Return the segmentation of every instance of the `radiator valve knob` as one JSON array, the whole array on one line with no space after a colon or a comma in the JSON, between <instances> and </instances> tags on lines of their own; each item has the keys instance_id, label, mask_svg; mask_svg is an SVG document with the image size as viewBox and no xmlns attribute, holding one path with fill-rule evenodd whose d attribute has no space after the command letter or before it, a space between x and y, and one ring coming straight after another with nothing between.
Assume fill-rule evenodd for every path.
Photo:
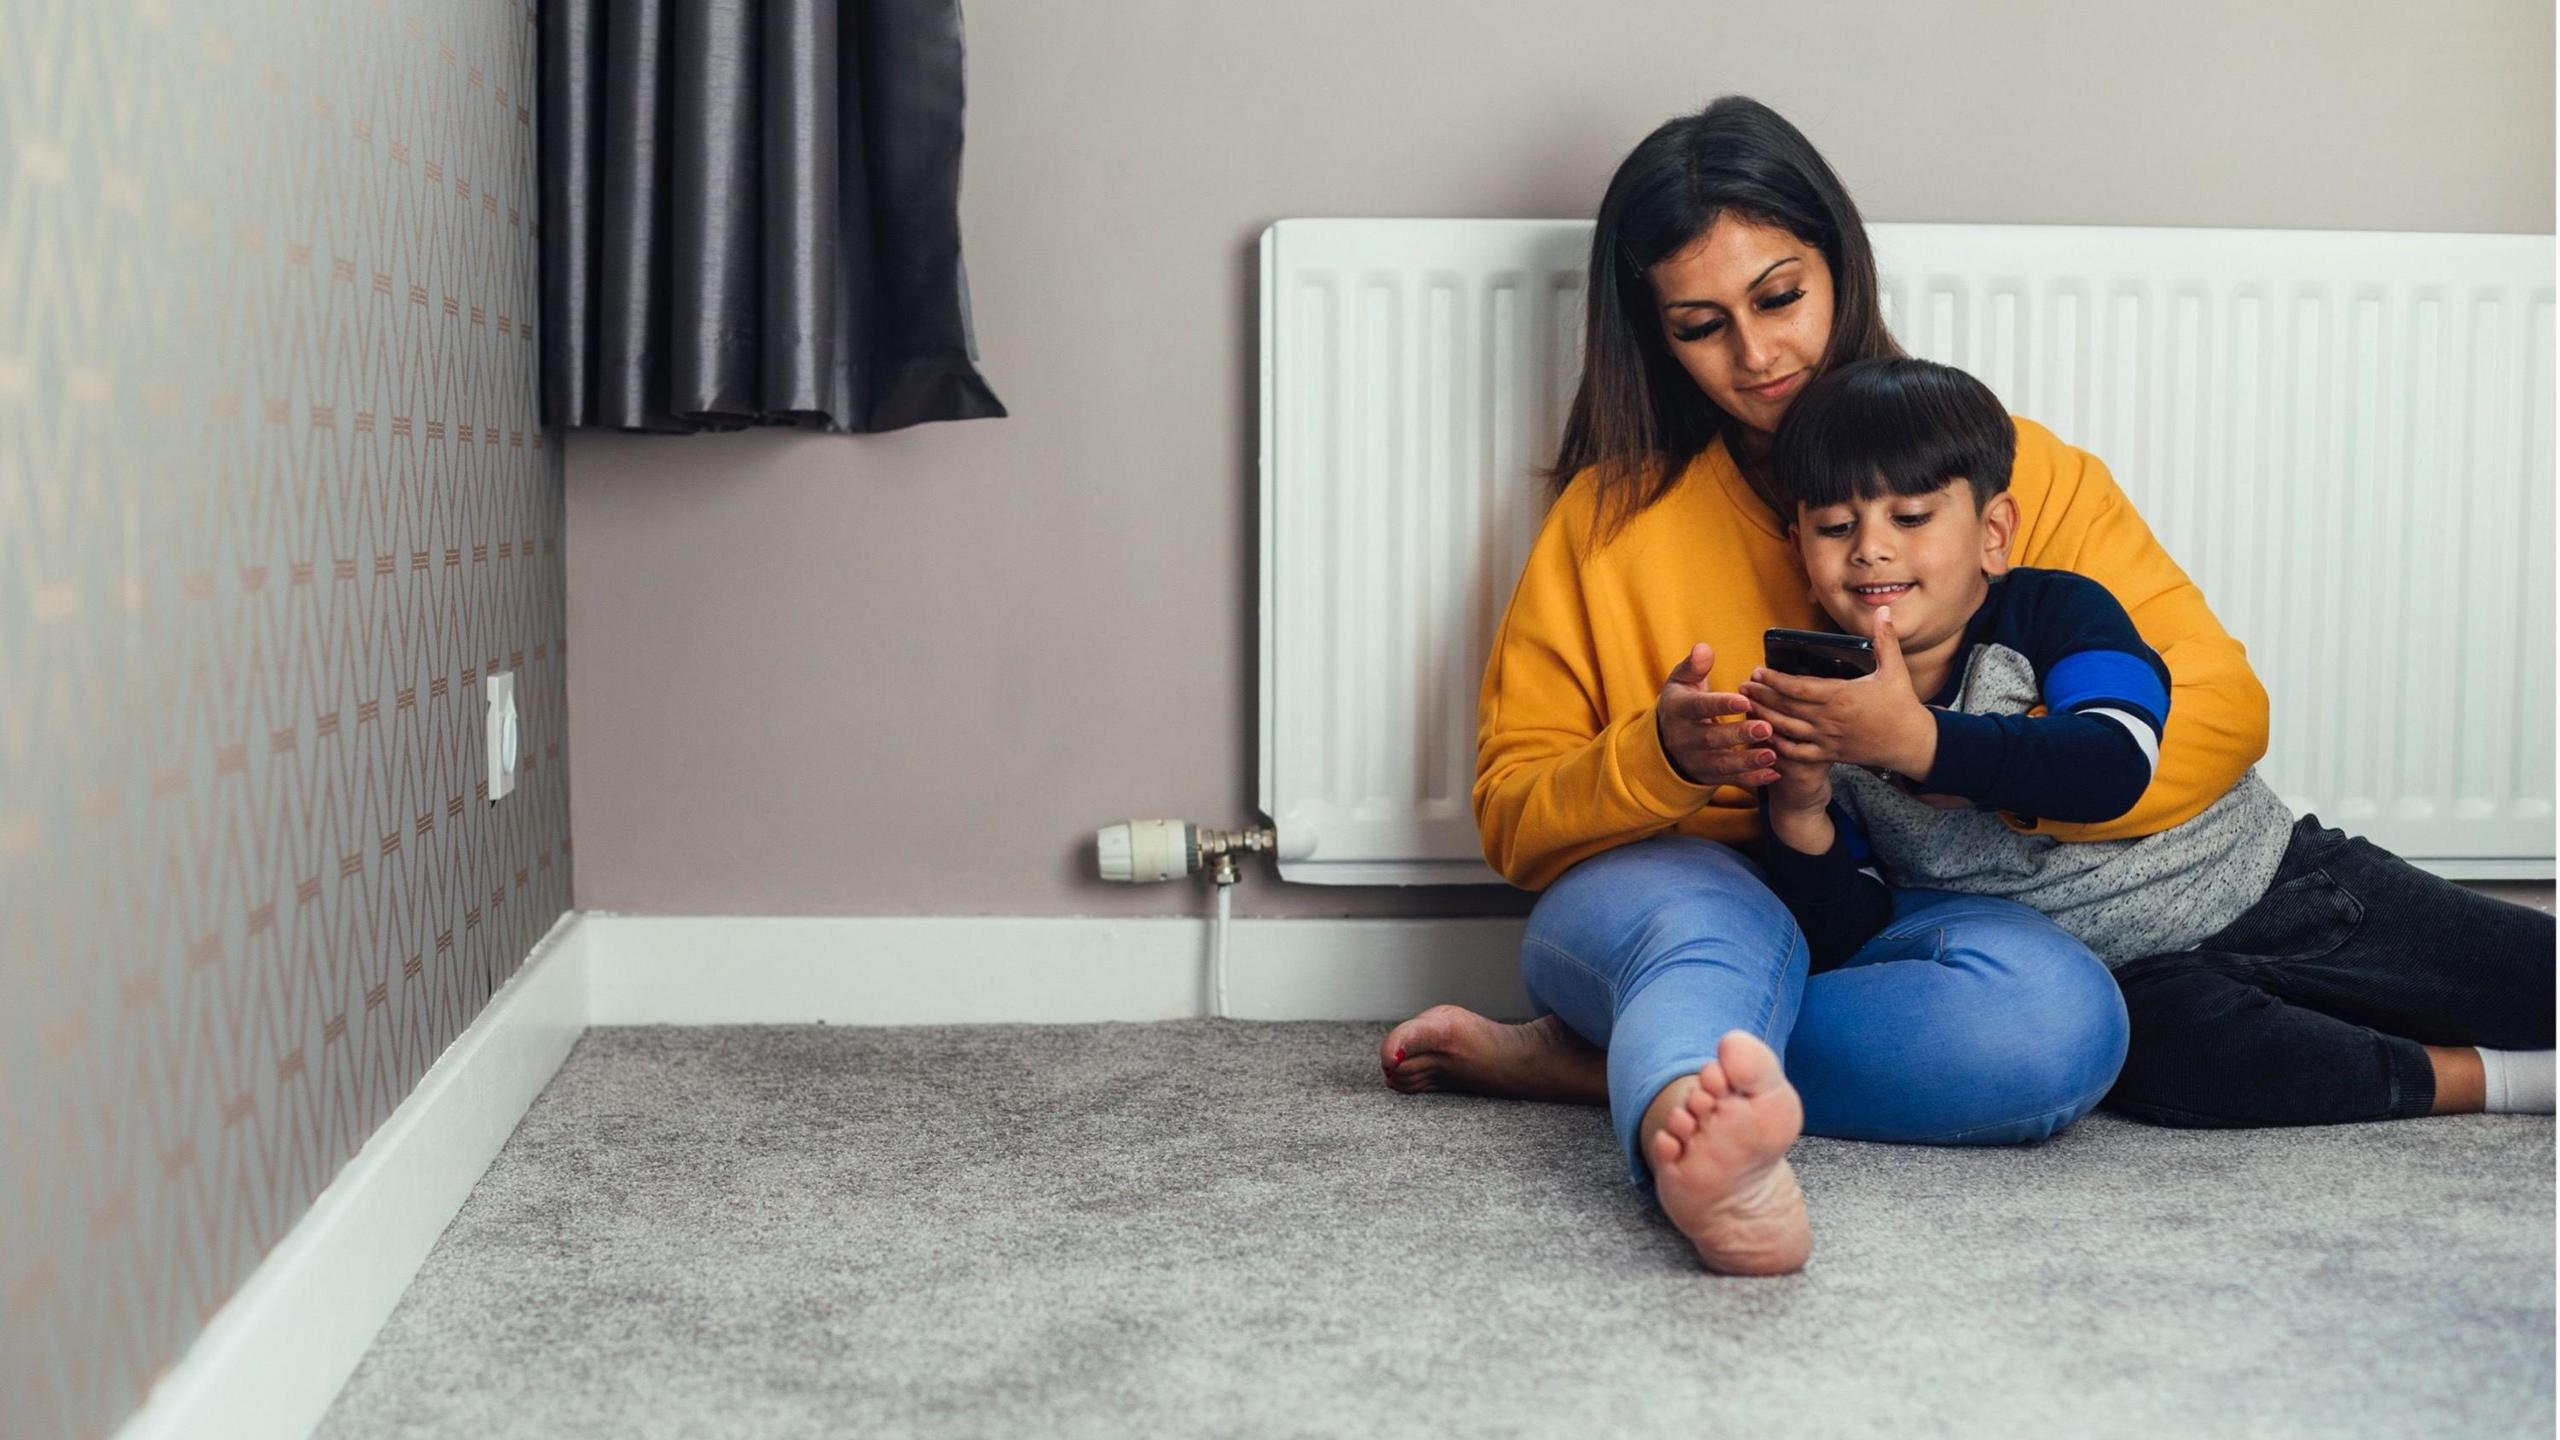
<instances>
[{"instance_id":1,"label":"radiator valve knob","mask_svg":"<svg viewBox=\"0 0 2560 1440\"><path fill-rule=\"evenodd\" d=\"M1153 882L1176 878L1199 870L1201 862L1195 826L1178 820L1139 820L1103 827L1096 832L1101 879L1124 882Z\"/></svg>"}]
</instances>

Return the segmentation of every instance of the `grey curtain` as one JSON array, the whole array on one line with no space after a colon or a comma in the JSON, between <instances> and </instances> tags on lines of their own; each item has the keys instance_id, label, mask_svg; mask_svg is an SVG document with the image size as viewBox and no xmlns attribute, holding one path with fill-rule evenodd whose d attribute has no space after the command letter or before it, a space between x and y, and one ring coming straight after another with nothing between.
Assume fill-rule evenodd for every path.
<instances>
[{"instance_id":1,"label":"grey curtain","mask_svg":"<svg viewBox=\"0 0 2560 1440\"><path fill-rule=\"evenodd\" d=\"M546 0L541 9L542 355L546 422L682 433L768 424L856 433L1007 413L977 371L957 219L963 108L963 45L958 0Z\"/></svg>"}]
</instances>

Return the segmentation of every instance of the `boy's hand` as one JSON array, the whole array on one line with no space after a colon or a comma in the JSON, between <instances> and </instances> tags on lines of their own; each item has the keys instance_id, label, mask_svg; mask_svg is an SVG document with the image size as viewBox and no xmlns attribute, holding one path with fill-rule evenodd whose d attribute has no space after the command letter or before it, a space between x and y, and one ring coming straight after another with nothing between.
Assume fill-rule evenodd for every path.
<instances>
[{"instance_id":1,"label":"boy's hand","mask_svg":"<svg viewBox=\"0 0 2560 1440\"><path fill-rule=\"evenodd\" d=\"M1801 761L1782 758L1774 764L1778 780L1764 788L1772 811L1820 812L1826 809L1831 800L1830 765L1824 762Z\"/></svg>"},{"instance_id":2,"label":"boy's hand","mask_svg":"<svg viewBox=\"0 0 2560 1440\"><path fill-rule=\"evenodd\" d=\"M1776 784L1760 793L1769 797L1769 835L1800 856L1827 856L1839 834L1830 819L1830 767L1779 760ZM1805 788L1786 795L1788 785L1814 784L1821 789L1817 800ZM1804 780L1805 773L1819 779Z\"/></svg>"},{"instance_id":3,"label":"boy's hand","mask_svg":"<svg viewBox=\"0 0 2560 1440\"><path fill-rule=\"evenodd\" d=\"M1740 689L1758 716L1773 728L1771 744L1782 762L1811 763L1841 762L1891 770L1916 780L1924 779L1935 760L1936 722L1913 689L1887 607L1878 611L1874 640L1879 665L1873 675L1849 682L1756 669Z\"/></svg>"},{"instance_id":4,"label":"boy's hand","mask_svg":"<svg viewBox=\"0 0 2560 1440\"><path fill-rule=\"evenodd\" d=\"M1835 843L1836 831L1828 810L1831 795L1830 764L1789 760L1781 758L1774 766L1778 779L1763 790L1768 802L1767 824L1776 841L1800 854L1818 856L1828 853Z\"/></svg>"}]
</instances>

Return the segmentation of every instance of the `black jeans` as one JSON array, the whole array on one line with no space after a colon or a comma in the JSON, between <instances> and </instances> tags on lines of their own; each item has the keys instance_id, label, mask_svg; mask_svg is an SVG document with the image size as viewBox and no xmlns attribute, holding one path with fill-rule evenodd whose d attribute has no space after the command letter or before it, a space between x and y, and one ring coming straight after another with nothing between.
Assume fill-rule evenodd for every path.
<instances>
[{"instance_id":1,"label":"black jeans","mask_svg":"<svg viewBox=\"0 0 2560 1440\"><path fill-rule=\"evenodd\" d=\"M2274 880L2262 900L2195 949L2131 961L2115 971L2131 1019L2130 1053L2106 1104L2142 1120L2171 1126L2236 1127L2343 1123L2427 1115L2436 1091L2425 1045L2549 1050L2554 1044L2555 922L2550 914L2479 895L2306 816L2297 822Z\"/></svg>"}]
</instances>

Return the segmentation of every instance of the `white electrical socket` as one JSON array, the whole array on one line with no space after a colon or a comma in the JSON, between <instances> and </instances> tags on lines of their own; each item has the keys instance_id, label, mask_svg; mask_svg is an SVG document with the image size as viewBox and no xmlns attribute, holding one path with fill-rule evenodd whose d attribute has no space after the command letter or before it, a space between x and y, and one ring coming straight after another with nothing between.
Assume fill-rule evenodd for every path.
<instances>
[{"instance_id":1,"label":"white electrical socket","mask_svg":"<svg viewBox=\"0 0 2560 1440\"><path fill-rule=\"evenodd\" d=\"M514 695L513 672L490 673L486 678L487 724L488 798L493 803L512 791L515 783L519 749L519 727Z\"/></svg>"}]
</instances>

